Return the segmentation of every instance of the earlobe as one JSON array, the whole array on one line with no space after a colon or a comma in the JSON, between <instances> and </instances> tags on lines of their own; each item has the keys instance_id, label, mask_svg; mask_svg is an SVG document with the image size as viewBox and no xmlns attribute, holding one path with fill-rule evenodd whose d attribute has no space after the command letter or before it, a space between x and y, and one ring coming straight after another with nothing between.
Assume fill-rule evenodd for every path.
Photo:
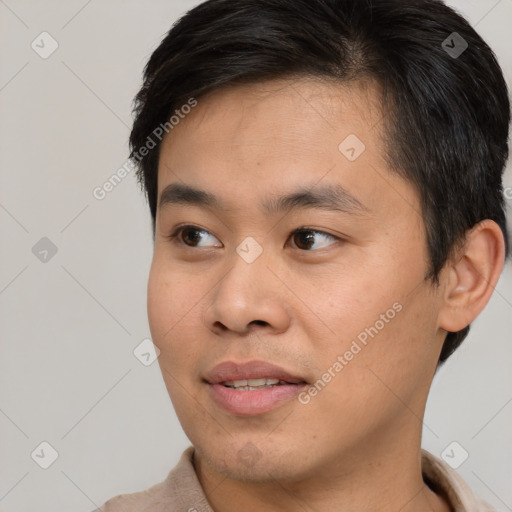
<instances>
[{"instance_id":1,"label":"earlobe","mask_svg":"<svg viewBox=\"0 0 512 512\"><path fill-rule=\"evenodd\" d=\"M489 300L499 279L504 264L505 254L505 245L502 230L493 220L484 220L477 224L473 229L468 232L464 245L446 266L444 270L445 274L444 301L439 314L439 327L450 332L459 331L471 323L485 307Z\"/></svg>"}]
</instances>

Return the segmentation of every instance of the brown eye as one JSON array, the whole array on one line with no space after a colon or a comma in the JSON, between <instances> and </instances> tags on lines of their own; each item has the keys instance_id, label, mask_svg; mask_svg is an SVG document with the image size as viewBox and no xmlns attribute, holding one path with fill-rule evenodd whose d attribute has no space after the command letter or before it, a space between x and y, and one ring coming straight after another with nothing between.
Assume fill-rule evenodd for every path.
<instances>
[{"instance_id":1,"label":"brown eye","mask_svg":"<svg viewBox=\"0 0 512 512\"><path fill-rule=\"evenodd\" d=\"M201 240L201 235L199 234L203 232L204 231L193 228L185 228L181 230L181 238L185 243L187 245L193 246Z\"/></svg>"},{"instance_id":2,"label":"brown eye","mask_svg":"<svg viewBox=\"0 0 512 512\"><path fill-rule=\"evenodd\" d=\"M181 226L172 234L168 238L178 244L185 245L186 247L195 248L211 247L212 246L220 247L223 245L219 243L209 243L208 238L219 241L214 236L206 230L193 226ZM208 243L203 243L203 245L199 245L204 239Z\"/></svg>"},{"instance_id":3,"label":"brown eye","mask_svg":"<svg viewBox=\"0 0 512 512\"><path fill-rule=\"evenodd\" d=\"M308 229L300 229L295 231L292 235L292 239L296 247L301 250L310 251L315 244L316 243L321 245L314 249L322 249L332 244L324 242L327 240L337 241L337 237L321 231Z\"/></svg>"}]
</instances>

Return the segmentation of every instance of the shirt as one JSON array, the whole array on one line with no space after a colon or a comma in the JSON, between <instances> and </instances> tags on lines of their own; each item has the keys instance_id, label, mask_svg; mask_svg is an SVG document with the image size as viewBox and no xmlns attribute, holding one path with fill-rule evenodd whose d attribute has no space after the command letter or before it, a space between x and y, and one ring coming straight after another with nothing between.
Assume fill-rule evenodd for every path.
<instances>
[{"instance_id":1,"label":"shirt","mask_svg":"<svg viewBox=\"0 0 512 512\"><path fill-rule=\"evenodd\" d=\"M195 472L193 461L194 447L190 446L183 453L178 463L170 472L165 480L144 491L117 496L109 500L100 508L100 512L214 512L210 506ZM422 471L424 480L431 489L446 500L454 512L495 512L487 503L476 498L457 472L444 462L426 451L422 449Z\"/></svg>"}]
</instances>

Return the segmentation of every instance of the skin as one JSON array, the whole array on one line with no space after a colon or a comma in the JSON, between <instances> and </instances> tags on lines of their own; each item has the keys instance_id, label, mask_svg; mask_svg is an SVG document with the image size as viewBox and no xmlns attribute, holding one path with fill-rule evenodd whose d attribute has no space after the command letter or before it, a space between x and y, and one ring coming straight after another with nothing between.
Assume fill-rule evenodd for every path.
<instances>
[{"instance_id":1,"label":"skin","mask_svg":"<svg viewBox=\"0 0 512 512\"><path fill-rule=\"evenodd\" d=\"M205 96L162 142L158 173L159 193L172 182L191 185L215 194L225 203L225 210L173 203L157 209L154 255L148 285L148 314L153 340L160 350L159 362L168 392L183 428L195 448L194 463L199 480L215 512L320 510L447 511L447 503L424 484L421 473L420 444L425 404L447 329L457 331L473 320L487 303L503 266L505 244L496 223L485 220L468 233L466 244L454 254L441 273L439 288L424 280L429 264L419 198L412 186L390 170L385 158L383 117L377 88L369 84L339 85L306 78L232 87ZM218 362L260 360L270 361L313 384L349 349L353 340L397 303L402 308L307 405L294 399L261 416L236 416L213 403L204 377ZM260 201L305 187L311 189L328 184L340 184L369 210L361 214L305 208L268 216L260 209ZM349 161L337 147L350 134L356 134L367 149L354 161ZM264 252L250 264L241 258L235 248L249 235L259 243ZM305 226L318 231L309 246L294 231ZM190 231L169 239L178 225L193 225L206 232Z\"/></svg>"}]
</instances>

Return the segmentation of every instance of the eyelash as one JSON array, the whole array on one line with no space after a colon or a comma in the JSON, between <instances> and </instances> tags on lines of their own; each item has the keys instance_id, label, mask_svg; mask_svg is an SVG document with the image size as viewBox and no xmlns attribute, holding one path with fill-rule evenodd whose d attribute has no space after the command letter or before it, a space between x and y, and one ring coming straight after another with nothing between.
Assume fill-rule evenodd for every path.
<instances>
[{"instance_id":1,"label":"eyelash","mask_svg":"<svg viewBox=\"0 0 512 512\"><path fill-rule=\"evenodd\" d=\"M181 239L180 236L185 229L191 229L199 232L211 234L211 233L204 229L197 226L191 225L183 225L176 228L172 234L166 236L166 238L175 243L183 246L187 249L207 249L207 247L196 247L185 244ZM342 239L331 234L323 231L310 228L306 226L301 226L303 227L298 228L291 233L288 239L299 233L308 232L310 233L321 234L336 241L342 241ZM317 252L325 248L318 249L314 250L307 250L294 247L298 250L305 252Z\"/></svg>"}]
</instances>

